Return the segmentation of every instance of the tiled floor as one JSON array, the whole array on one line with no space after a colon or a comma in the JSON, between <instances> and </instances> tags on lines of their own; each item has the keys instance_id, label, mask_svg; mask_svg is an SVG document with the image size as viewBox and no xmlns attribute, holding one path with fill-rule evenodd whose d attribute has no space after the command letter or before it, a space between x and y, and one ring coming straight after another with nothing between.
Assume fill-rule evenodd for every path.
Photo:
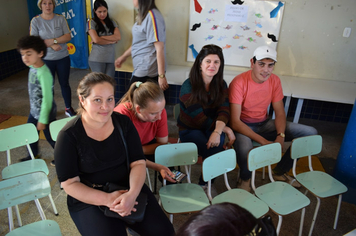
<instances>
[{"instance_id":1,"label":"tiled floor","mask_svg":"<svg viewBox=\"0 0 356 236\"><path fill-rule=\"evenodd\" d=\"M55 216L47 198L44 198L40 200L48 219L53 219L59 223L63 235L73 236L80 235L76 229L68 213L66 202L66 193L60 187L55 172L55 168L49 165L50 162L53 158L53 151L49 144L44 140L40 140L40 145L42 158L47 162L50 173L49 177L52 187L52 194L60 216ZM338 226L336 230L332 228L337 199L334 197L320 201L321 205L313 234L322 236L331 235L342 235L356 228L356 205L345 202L342 202ZM0 114L7 114L24 116L28 116L29 108L27 90L27 70L0 81L0 98L1 102L0 109ZM332 171L342 140L346 124L335 123L313 120L301 119L300 123L302 123L314 126L323 137L323 149L319 157L327 172ZM300 211L284 217L280 235L297 235L300 218ZM27 203L20 206L21 215L24 223L29 223L40 219L34 203ZM77 107L78 100L75 93L78 82L88 71L82 70L72 69L71 74L70 81L72 88L73 107ZM303 231L303 235L307 235L310 225L316 202L315 198L309 193L307 196L311 199L311 203L306 209L306 213ZM55 88L55 97L57 104L58 110L57 119L64 118L64 103L60 91L58 81L56 81ZM172 113L172 106L167 106L167 111L169 118L169 132L171 137L177 137L177 130ZM0 213L0 235L5 235L8 231L7 211L3 209ZM189 217L189 214L180 215L174 216L174 226L177 230ZM236 187L237 170L234 170L228 174L231 187ZM192 181L196 183L200 173L201 165L197 164L192 169L193 174ZM13 155L13 162L26 155L25 149L19 148ZM219 177L214 184L218 192L224 191L223 178ZM0 170L6 165L5 157L5 153L0 153ZM274 223L277 224L278 218L271 210L270 213ZM258 176L259 184L268 182L262 179ZM151 170L151 179L153 179L153 175Z\"/></svg>"}]
</instances>

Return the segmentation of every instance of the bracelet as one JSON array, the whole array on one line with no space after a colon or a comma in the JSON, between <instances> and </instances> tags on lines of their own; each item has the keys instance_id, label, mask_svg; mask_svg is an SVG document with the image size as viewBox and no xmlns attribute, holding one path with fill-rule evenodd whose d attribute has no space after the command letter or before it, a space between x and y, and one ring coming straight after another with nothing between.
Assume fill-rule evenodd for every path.
<instances>
[{"instance_id":1,"label":"bracelet","mask_svg":"<svg viewBox=\"0 0 356 236\"><path fill-rule=\"evenodd\" d=\"M220 134L219 132L215 130L212 132L215 132L221 136L221 132Z\"/></svg>"}]
</instances>

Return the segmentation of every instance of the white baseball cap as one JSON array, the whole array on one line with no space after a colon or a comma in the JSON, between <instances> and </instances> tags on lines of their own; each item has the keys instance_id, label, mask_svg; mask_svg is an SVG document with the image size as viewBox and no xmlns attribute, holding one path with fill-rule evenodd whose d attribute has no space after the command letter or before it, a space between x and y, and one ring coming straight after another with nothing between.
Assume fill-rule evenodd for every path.
<instances>
[{"instance_id":1,"label":"white baseball cap","mask_svg":"<svg viewBox=\"0 0 356 236\"><path fill-rule=\"evenodd\" d=\"M261 60L267 58L269 58L277 62L277 51L274 49L268 46L261 46L257 48L256 49L254 52L254 58L255 56L257 60Z\"/></svg>"}]
</instances>

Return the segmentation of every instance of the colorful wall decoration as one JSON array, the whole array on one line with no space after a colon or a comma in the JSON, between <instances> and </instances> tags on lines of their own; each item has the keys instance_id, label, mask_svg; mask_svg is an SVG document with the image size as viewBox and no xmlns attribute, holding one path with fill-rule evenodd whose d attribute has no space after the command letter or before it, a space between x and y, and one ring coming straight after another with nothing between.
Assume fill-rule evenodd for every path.
<instances>
[{"instance_id":1,"label":"colorful wall decoration","mask_svg":"<svg viewBox=\"0 0 356 236\"><path fill-rule=\"evenodd\" d=\"M280 27L281 25L284 7L284 3L276 1L247 0L243 1L239 0L223 0L219 1L213 0L190 0L190 15L189 36L187 48L187 61L194 61L196 55L205 44L216 44L222 48L226 65L242 66L249 67L252 54L257 47L264 45L268 45L276 49L279 38Z\"/></svg>"}]
</instances>

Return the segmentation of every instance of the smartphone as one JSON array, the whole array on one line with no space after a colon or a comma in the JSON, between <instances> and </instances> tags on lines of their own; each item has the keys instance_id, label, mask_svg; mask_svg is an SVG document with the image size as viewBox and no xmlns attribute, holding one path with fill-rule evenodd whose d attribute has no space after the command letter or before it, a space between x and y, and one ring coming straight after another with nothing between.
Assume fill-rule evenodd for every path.
<instances>
[{"instance_id":1,"label":"smartphone","mask_svg":"<svg viewBox=\"0 0 356 236\"><path fill-rule=\"evenodd\" d=\"M172 170L172 172L174 175L172 178L178 182L179 182L183 181L186 177L187 175L181 172L176 170Z\"/></svg>"}]
</instances>

